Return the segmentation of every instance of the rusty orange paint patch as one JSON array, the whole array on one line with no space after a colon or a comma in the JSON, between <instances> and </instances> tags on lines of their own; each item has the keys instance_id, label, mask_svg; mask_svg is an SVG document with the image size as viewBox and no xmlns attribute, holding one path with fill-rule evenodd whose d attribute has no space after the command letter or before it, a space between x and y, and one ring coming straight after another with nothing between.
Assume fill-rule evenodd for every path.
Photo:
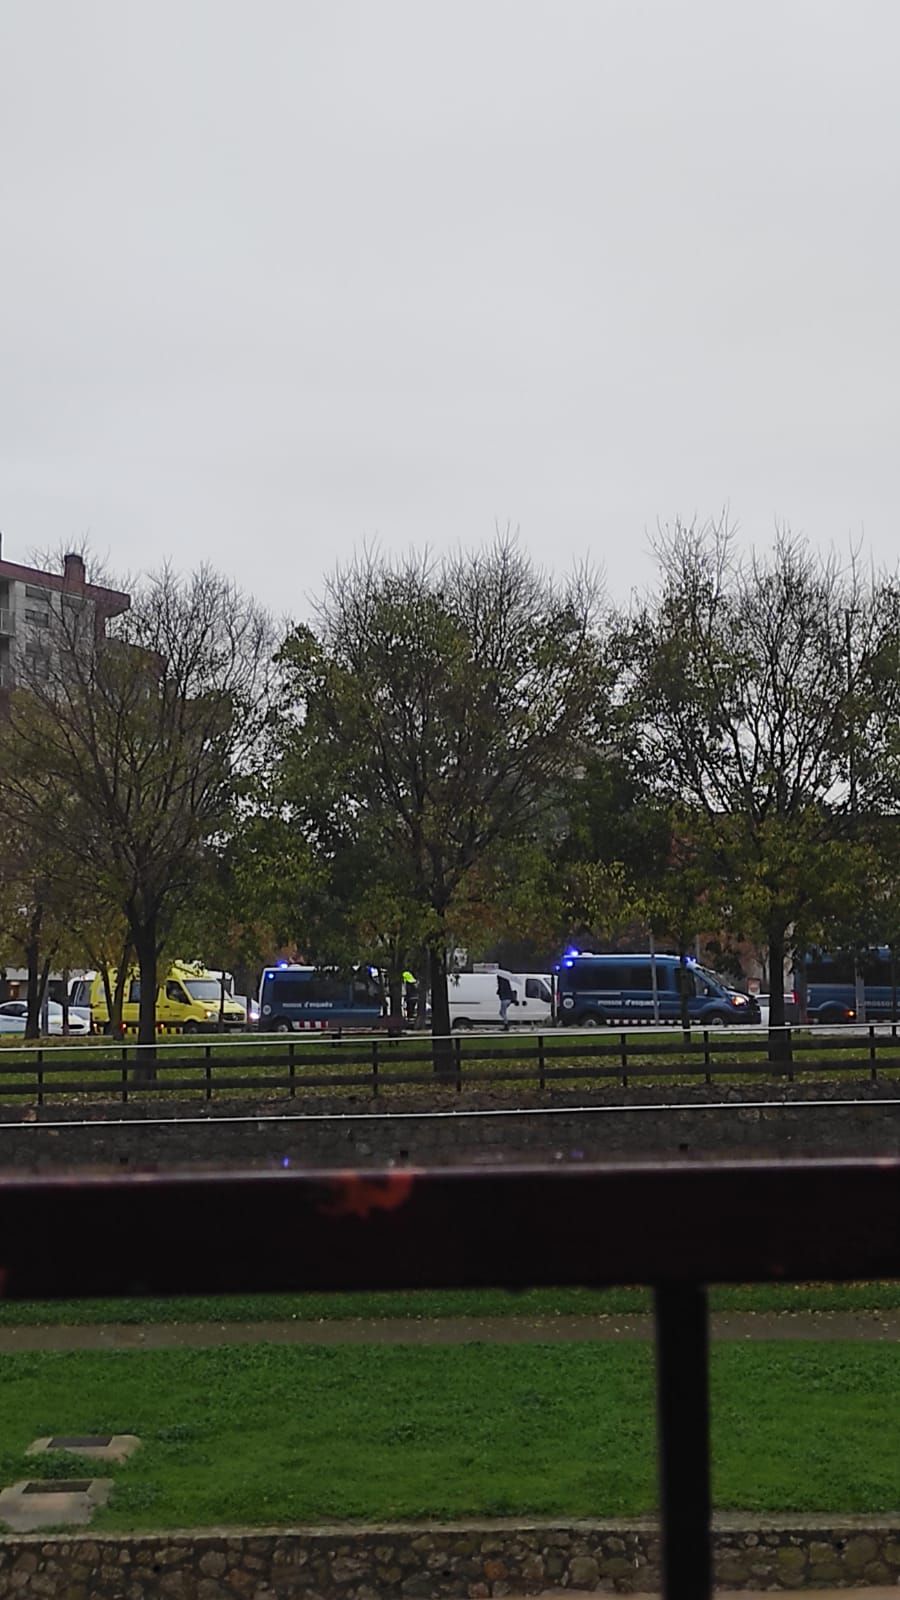
<instances>
[{"instance_id":1,"label":"rusty orange paint patch","mask_svg":"<svg viewBox=\"0 0 900 1600\"><path fill-rule=\"evenodd\" d=\"M415 1179L415 1172L404 1170L388 1174L384 1179L373 1179L351 1172L342 1174L331 1183L332 1199L319 1207L322 1214L336 1217L353 1216L365 1220L375 1211L393 1211L403 1205L411 1194Z\"/></svg>"}]
</instances>

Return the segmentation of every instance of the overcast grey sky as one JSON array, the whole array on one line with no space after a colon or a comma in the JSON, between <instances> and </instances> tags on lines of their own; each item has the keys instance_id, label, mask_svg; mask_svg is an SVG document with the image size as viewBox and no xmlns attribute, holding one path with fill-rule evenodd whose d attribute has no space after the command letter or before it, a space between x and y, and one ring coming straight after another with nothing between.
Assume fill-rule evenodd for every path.
<instances>
[{"instance_id":1,"label":"overcast grey sky","mask_svg":"<svg viewBox=\"0 0 900 1600\"><path fill-rule=\"evenodd\" d=\"M777 517L826 545L863 530L874 554L893 562L900 501L898 179L900 5L883 0L262 0L3 0L0 16L2 379L0 383L0 526L8 559L87 533L116 569L211 559L279 609L301 610L324 570L368 538L391 548L480 542L508 520L537 555L556 567L589 553L604 564L616 598L649 578L648 533L658 521L730 508L749 543L768 540Z\"/></svg>"}]
</instances>

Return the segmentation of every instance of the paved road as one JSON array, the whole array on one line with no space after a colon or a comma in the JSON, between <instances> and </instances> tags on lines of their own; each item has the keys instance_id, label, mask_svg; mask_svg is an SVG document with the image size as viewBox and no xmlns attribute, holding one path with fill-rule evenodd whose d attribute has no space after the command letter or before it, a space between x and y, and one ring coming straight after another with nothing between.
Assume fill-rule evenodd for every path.
<instances>
[{"instance_id":1,"label":"paved road","mask_svg":"<svg viewBox=\"0 0 900 1600\"><path fill-rule=\"evenodd\" d=\"M648 1339L654 1334L651 1316L627 1316L523 1318L358 1319L310 1321L163 1323L0 1328L0 1354L21 1351L105 1350L198 1348L265 1343L308 1345L360 1345L364 1344L455 1345L476 1342L511 1344ZM772 1340L900 1342L900 1311L878 1313L721 1313L712 1318L713 1339L734 1341Z\"/></svg>"}]
</instances>

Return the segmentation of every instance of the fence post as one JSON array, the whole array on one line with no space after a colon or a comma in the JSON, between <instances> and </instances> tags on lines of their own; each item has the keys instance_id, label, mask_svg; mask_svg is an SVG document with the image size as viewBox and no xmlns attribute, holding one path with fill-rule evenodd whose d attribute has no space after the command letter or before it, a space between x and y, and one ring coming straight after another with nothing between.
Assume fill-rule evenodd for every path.
<instances>
[{"instance_id":1,"label":"fence post","mask_svg":"<svg viewBox=\"0 0 900 1600\"><path fill-rule=\"evenodd\" d=\"M379 1071L378 1040L376 1036L372 1041L372 1087L373 1097L377 1097L379 1090L379 1084L378 1075Z\"/></svg>"},{"instance_id":2,"label":"fence post","mask_svg":"<svg viewBox=\"0 0 900 1600\"><path fill-rule=\"evenodd\" d=\"M870 1073L872 1081L877 1081L877 1060L876 1037L874 1024L869 1024L869 1059L871 1064Z\"/></svg>"},{"instance_id":3,"label":"fence post","mask_svg":"<svg viewBox=\"0 0 900 1600\"><path fill-rule=\"evenodd\" d=\"M706 1069L705 1076L705 1083L710 1084L712 1080L711 1074L709 1069L711 1065L710 1038L709 1030L704 1028L703 1033L704 1063Z\"/></svg>"},{"instance_id":4,"label":"fence post","mask_svg":"<svg viewBox=\"0 0 900 1600\"><path fill-rule=\"evenodd\" d=\"M292 1039L288 1045L288 1060L290 1084L289 1093L291 1098L295 1098L295 1044Z\"/></svg>"},{"instance_id":5,"label":"fence post","mask_svg":"<svg viewBox=\"0 0 900 1600\"><path fill-rule=\"evenodd\" d=\"M621 1083L623 1087L628 1087L628 1072L627 1037L624 1031L620 1035Z\"/></svg>"},{"instance_id":6,"label":"fence post","mask_svg":"<svg viewBox=\"0 0 900 1600\"><path fill-rule=\"evenodd\" d=\"M128 1095L128 1046L123 1044L121 1051L121 1099L123 1104L127 1103Z\"/></svg>"},{"instance_id":7,"label":"fence post","mask_svg":"<svg viewBox=\"0 0 900 1600\"><path fill-rule=\"evenodd\" d=\"M788 1026L785 1030L785 1058L792 1069L788 1072L788 1081L792 1083L796 1080L793 1068L794 1061L793 1052L792 1029Z\"/></svg>"},{"instance_id":8,"label":"fence post","mask_svg":"<svg viewBox=\"0 0 900 1600\"><path fill-rule=\"evenodd\" d=\"M40 1108L44 1103L43 1084L44 1080L43 1073L43 1050L38 1048L37 1055L37 1103Z\"/></svg>"},{"instance_id":9,"label":"fence post","mask_svg":"<svg viewBox=\"0 0 900 1600\"><path fill-rule=\"evenodd\" d=\"M545 1038L543 1034L539 1034L538 1041L539 1086L541 1090L545 1090Z\"/></svg>"},{"instance_id":10,"label":"fence post","mask_svg":"<svg viewBox=\"0 0 900 1600\"><path fill-rule=\"evenodd\" d=\"M456 1066L456 1087L457 1093L461 1093L462 1087L462 1042L460 1034L457 1032L453 1040Z\"/></svg>"},{"instance_id":11,"label":"fence post","mask_svg":"<svg viewBox=\"0 0 900 1600\"><path fill-rule=\"evenodd\" d=\"M205 1098L207 1101L211 1100L212 1092L211 1049L210 1045L206 1044L204 1048L204 1067L205 1089Z\"/></svg>"}]
</instances>

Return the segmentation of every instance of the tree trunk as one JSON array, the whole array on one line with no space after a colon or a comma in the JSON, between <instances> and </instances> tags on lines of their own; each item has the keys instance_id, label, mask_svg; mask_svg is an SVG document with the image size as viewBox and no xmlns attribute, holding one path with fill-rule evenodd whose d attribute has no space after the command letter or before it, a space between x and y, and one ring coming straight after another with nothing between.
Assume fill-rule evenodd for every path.
<instances>
[{"instance_id":1,"label":"tree trunk","mask_svg":"<svg viewBox=\"0 0 900 1600\"><path fill-rule=\"evenodd\" d=\"M39 975L39 1013L41 1020L45 1021L45 1006L47 1002L50 973L55 950L51 950L44 959ZM49 1034L49 1016L46 1016L47 1030Z\"/></svg>"},{"instance_id":2,"label":"tree trunk","mask_svg":"<svg viewBox=\"0 0 900 1600\"><path fill-rule=\"evenodd\" d=\"M27 988L27 1010L25 1038L36 1041L40 1036L40 1022L43 997L40 982L40 935L43 916L43 907L37 904L30 920L28 942L26 948Z\"/></svg>"},{"instance_id":3,"label":"tree trunk","mask_svg":"<svg viewBox=\"0 0 900 1600\"><path fill-rule=\"evenodd\" d=\"M110 1031L116 1036L122 1035L122 1018L126 985L129 979L129 970L131 955L131 950L129 946L122 964L116 975L116 980L112 995L109 1009L110 1021Z\"/></svg>"},{"instance_id":4,"label":"tree trunk","mask_svg":"<svg viewBox=\"0 0 900 1600\"><path fill-rule=\"evenodd\" d=\"M225 1012L226 990L226 973L223 965L220 977L220 988L218 1012L217 1025L217 1032L221 1034L225 1032Z\"/></svg>"},{"instance_id":5,"label":"tree trunk","mask_svg":"<svg viewBox=\"0 0 900 1600\"><path fill-rule=\"evenodd\" d=\"M416 969L417 984L416 989L416 1000L415 1021L418 1028L424 1029L427 1024L427 1014L429 991L428 979L427 975L430 970L429 954L424 947L420 953Z\"/></svg>"},{"instance_id":6,"label":"tree trunk","mask_svg":"<svg viewBox=\"0 0 900 1600\"><path fill-rule=\"evenodd\" d=\"M124 943L121 958L116 974L116 982L109 1006L110 1030L117 1037L122 1034L122 1017L126 985L129 980L133 951L133 942L129 934Z\"/></svg>"},{"instance_id":7,"label":"tree trunk","mask_svg":"<svg viewBox=\"0 0 900 1600\"><path fill-rule=\"evenodd\" d=\"M693 976L691 971L687 966L687 954L683 947L679 947L680 964L678 970L678 981L680 1008L680 1020L685 1042L690 1044L691 1032L691 1022L689 1002L693 991Z\"/></svg>"},{"instance_id":8,"label":"tree trunk","mask_svg":"<svg viewBox=\"0 0 900 1600\"><path fill-rule=\"evenodd\" d=\"M113 988L110 978L110 970L104 961L99 968L107 1011L107 1020L104 1031L113 1036L117 1031L117 1026L114 1020L114 999ZM121 969L117 974L117 986L123 976Z\"/></svg>"},{"instance_id":9,"label":"tree trunk","mask_svg":"<svg viewBox=\"0 0 900 1600\"><path fill-rule=\"evenodd\" d=\"M67 968L63 970L62 979L63 983L62 1004L62 1032L64 1036L68 1036L70 1031L69 994L70 976L69 971Z\"/></svg>"},{"instance_id":10,"label":"tree trunk","mask_svg":"<svg viewBox=\"0 0 900 1600\"><path fill-rule=\"evenodd\" d=\"M138 962L140 982L139 1019L138 1043L146 1048L139 1053L135 1068L135 1079L152 1080L156 1077L155 1043L156 1038L157 962L156 918L151 917L148 921L133 930L133 941Z\"/></svg>"},{"instance_id":11,"label":"tree trunk","mask_svg":"<svg viewBox=\"0 0 900 1600\"><path fill-rule=\"evenodd\" d=\"M432 1049L433 1071L439 1076L450 1076L454 1070L454 1054L451 1038L447 968L446 945L444 938L439 934L429 946L429 976L431 995L432 1021Z\"/></svg>"},{"instance_id":12,"label":"tree trunk","mask_svg":"<svg viewBox=\"0 0 900 1600\"><path fill-rule=\"evenodd\" d=\"M389 1017L403 1020L403 982L402 973L390 973L388 979L389 1011Z\"/></svg>"},{"instance_id":13,"label":"tree trunk","mask_svg":"<svg viewBox=\"0 0 900 1600\"><path fill-rule=\"evenodd\" d=\"M799 1021L804 1027L808 1022L808 988L806 970L806 958L802 957L797 964L795 956L794 983L798 1001Z\"/></svg>"},{"instance_id":14,"label":"tree trunk","mask_svg":"<svg viewBox=\"0 0 900 1600\"><path fill-rule=\"evenodd\" d=\"M769 951L769 1060L784 1061L790 1058L789 1042L784 1031L785 1011L784 965L786 948L784 919L779 915L770 920L768 945Z\"/></svg>"}]
</instances>

